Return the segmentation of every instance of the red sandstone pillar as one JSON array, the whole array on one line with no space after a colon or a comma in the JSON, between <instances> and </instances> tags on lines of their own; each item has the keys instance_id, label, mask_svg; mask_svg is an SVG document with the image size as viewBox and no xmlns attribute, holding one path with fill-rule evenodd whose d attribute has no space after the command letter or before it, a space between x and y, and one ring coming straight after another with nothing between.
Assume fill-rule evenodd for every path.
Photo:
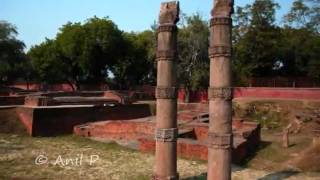
<instances>
[{"instance_id":1,"label":"red sandstone pillar","mask_svg":"<svg viewBox=\"0 0 320 180\"><path fill-rule=\"evenodd\" d=\"M232 22L231 15L233 11L233 0L214 0L214 7L211 13L213 16L210 23L210 45L209 49L210 65L210 87L208 91L210 119L208 141L208 180L231 180L231 163L232 135L232 92L231 69L231 55L232 43L231 38Z\"/></svg>"},{"instance_id":2,"label":"red sandstone pillar","mask_svg":"<svg viewBox=\"0 0 320 180\"><path fill-rule=\"evenodd\" d=\"M178 90L176 82L176 61L175 63L177 44L177 28L176 24L179 19L179 3L175 1L171 2L166 2L161 4L161 7L159 19L158 35L157 56L158 67L157 76L157 85L156 92L157 104L156 127L155 140L156 138L155 168L153 179L156 180L174 180L179 179L177 171L177 146L176 144L178 132L177 125L177 92Z\"/></svg>"}]
</instances>

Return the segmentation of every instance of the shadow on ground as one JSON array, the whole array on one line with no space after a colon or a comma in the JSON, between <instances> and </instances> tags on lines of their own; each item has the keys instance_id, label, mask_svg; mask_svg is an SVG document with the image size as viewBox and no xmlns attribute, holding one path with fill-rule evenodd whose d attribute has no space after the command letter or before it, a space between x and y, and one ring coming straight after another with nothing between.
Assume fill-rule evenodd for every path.
<instances>
[{"instance_id":1,"label":"shadow on ground","mask_svg":"<svg viewBox=\"0 0 320 180\"><path fill-rule=\"evenodd\" d=\"M286 179L290 177L298 174L300 172L295 171L288 170L284 171L281 171L269 174L263 177L258 179L259 180L281 180Z\"/></svg>"},{"instance_id":2,"label":"shadow on ground","mask_svg":"<svg viewBox=\"0 0 320 180\"><path fill-rule=\"evenodd\" d=\"M253 159L255 158L259 151L260 151L268 147L272 144L272 142L262 141L261 140L259 147L255 152L251 152L249 156L242 162L239 164L237 164L243 167L248 167L248 163Z\"/></svg>"},{"instance_id":3,"label":"shadow on ground","mask_svg":"<svg viewBox=\"0 0 320 180\"><path fill-rule=\"evenodd\" d=\"M183 180L206 180L207 178L207 173L204 173L198 176L190 177L182 179Z\"/></svg>"},{"instance_id":4,"label":"shadow on ground","mask_svg":"<svg viewBox=\"0 0 320 180\"><path fill-rule=\"evenodd\" d=\"M297 175L300 172L288 170L286 171L281 171L269 174L265 176L258 179L256 180L283 180L289 178L289 177ZM182 179L183 180L206 180L207 178L207 173L204 173L198 176L190 177Z\"/></svg>"}]
</instances>

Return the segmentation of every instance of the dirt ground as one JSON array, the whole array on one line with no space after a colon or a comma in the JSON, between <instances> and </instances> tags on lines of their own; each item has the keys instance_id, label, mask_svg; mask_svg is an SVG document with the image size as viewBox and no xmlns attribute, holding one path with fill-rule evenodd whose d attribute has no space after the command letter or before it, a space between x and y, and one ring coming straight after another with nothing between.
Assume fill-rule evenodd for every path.
<instances>
[{"instance_id":1,"label":"dirt ground","mask_svg":"<svg viewBox=\"0 0 320 180\"><path fill-rule=\"evenodd\" d=\"M320 101L302 101L284 100L238 99L234 100L234 108L235 116L243 118L249 121L254 121L260 123L262 127L261 135L262 141L260 149L247 160L243 165L254 169L272 171L293 169L301 171L309 171L320 172L320 153L315 153L319 151L320 145L313 147L313 140L319 136L320 124ZM283 130L289 127L289 147L285 148L282 146L283 142ZM314 152L311 159L310 152Z\"/></svg>"},{"instance_id":2,"label":"dirt ground","mask_svg":"<svg viewBox=\"0 0 320 180\"><path fill-rule=\"evenodd\" d=\"M117 144L96 142L91 140L73 136L66 136L50 138L32 138L27 136L4 134L0 134L0 179L33 179L60 179L64 180L83 179L93 180L97 179L124 180L141 180L148 179L152 173L154 158L153 154L144 154L118 146ZM292 171L269 171L255 170L251 168L243 168L234 166L233 171L233 180L273 179L286 178L296 180L320 179L320 174L312 173L305 174ZM206 162L192 160L178 159L178 167L181 178L185 180L197 180L206 179L205 173L206 171Z\"/></svg>"},{"instance_id":3,"label":"dirt ground","mask_svg":"<svg viewBox=\"0 0 320 180\"><path fill-rule=\"evenodd\" d=\"M26 136L24 131L16 117L11 117L10 121L1 121L3 119L13 113L11 109L4 113L0 113L0 176L0 180L15 179L23 180L30 179L34 180L41 179L65 179L69 180L78 179L85 179L92 180L96 179L119 180L140 180L149 179L153 169L154 157L152 154L144 154L124 148L114 143L104 143L73 136L64 136L48 138L33 138ZM318 136L317 130L320 130L319 115L320 102L308 102L280 100L249 100L236 100L234 103L234 109L235 115L249 121L253 121L261 123L262 127L261 135L262 141L260 148L257 152L247 159L243 164L233 167L233 180L276 180L280 179L305 180L311 179L320 180L320 145L312 147L313 139ZM188 180L199 180L206 179L206 162L179 158L178 163L178 167L181 179ZM291 122L293 125L289 137L291 145L287 148L282 148L282 134L283 128L287 127ZM300 132L293 132L298 129L293 118L297 115L301 116L302 126ZM12 131L20 135L8 134L4 134Z\"/></svg>"}]
</instances>

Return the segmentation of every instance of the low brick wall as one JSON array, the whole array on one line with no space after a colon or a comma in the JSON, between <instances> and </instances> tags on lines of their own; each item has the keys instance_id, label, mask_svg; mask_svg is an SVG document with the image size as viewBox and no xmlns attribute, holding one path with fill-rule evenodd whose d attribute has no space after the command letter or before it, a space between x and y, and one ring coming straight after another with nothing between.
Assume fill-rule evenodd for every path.
<instances>
[{"instance_id":1,"label":"low brick wall","mask_svg":"<svg viewBox=\"0 0 320 180\"><path fill-rule=\"evenodd\" d=\"M131 120L133 121L109 121L93 123L95 124L93 126L84 124L85 125L75 126L74 129L74 134L85 137L95 137L112 139L116 139L135 140L146 137L147 136L153 136L155 130L154 127L154 123L150 122L141 121L137 121Z\"/></svg>"},{"instance_id":2,"label":"low brick wall","mask_svg":"<svg viewBox=\"0 0 320 180\"><path fill-rule=\"evenodd\" d=\"M120 105L112 107L82 106L59 106L45 107L25 106L17 107L16 112L19 118L22 123L26 128L30 136L55 136L65 134L72 134L74 126L88 123L89 122L103 121L114 120L127 120L146 117L151 116L151 114L149 106L145 104L134 104L132 105Z\"/></svg>"},{"instance_id":3,"label":"low brick wall","mask_svg":"<svg viewBox=\"0 0 320 180\"><path fill-rule=\"evenodd\" d=\"M234 91L234 97L237 98L269 98L290 99L296 99L300 100L304 99L315 100L320 100L320 88L235 88Z\"/></svg>"},{"instance_id":4,"label":"low brick wall","mask_svg":"<svg viewBox=\"0 0 320 180\"><path fill-rule=\"evenodd\" d=\"M242 87L236 87L233 92L235 98L266 98L273 99L271 98L284 99L309 100L320 100L320 88L275 88L253 87L248 87L250 88ZM203 103L208 101L208 96L207 91L201 90L203 91L195 91L190 93L189 103L197 103L201 102ZM184 90L182 88L179 92L178 97L179 102L184 102L186 94Z\"/></svg>"}]
</instances>

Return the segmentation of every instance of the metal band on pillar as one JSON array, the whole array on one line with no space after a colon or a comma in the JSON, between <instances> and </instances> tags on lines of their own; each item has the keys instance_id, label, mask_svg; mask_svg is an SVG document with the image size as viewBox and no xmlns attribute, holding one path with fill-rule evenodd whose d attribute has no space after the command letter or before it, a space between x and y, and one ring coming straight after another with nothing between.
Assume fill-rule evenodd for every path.
<instances>
[{"instance_id":1,"label":"metal band on pillar","mask_svg":"<svg viewBox=\"0 0 320 180\"><path fill-rule=\"evenodd\" d=\"M226 88L209 88L208 91L208 99L211 100L217 99L232 100L233 98L233 88L228 87Z\"/></svg>"},{"instance_id":2,"label":"metal band on pillar","mask_svg":"<svg viewBox=\"0 0 320 180\"><path fill-rule=\"evenodd\" d=\"M225 134L209 133L208 135L208 139L209 141L208 146L209 148L218 149L228 149L232 148L233 135L231 134Z\"/></svg>"},{"instance_id":3,"label":"metal band on pillar","mask_svg":"<svg viewBox=\"0 0 320 180\"><path fill-rule=\"evenodd\" d=\"M157 129L155 135L155 139L156 141L165 142L176 142L178 137L178 129L176 128L172 128L168 129Z\"/></svg>"}]
</instances>

